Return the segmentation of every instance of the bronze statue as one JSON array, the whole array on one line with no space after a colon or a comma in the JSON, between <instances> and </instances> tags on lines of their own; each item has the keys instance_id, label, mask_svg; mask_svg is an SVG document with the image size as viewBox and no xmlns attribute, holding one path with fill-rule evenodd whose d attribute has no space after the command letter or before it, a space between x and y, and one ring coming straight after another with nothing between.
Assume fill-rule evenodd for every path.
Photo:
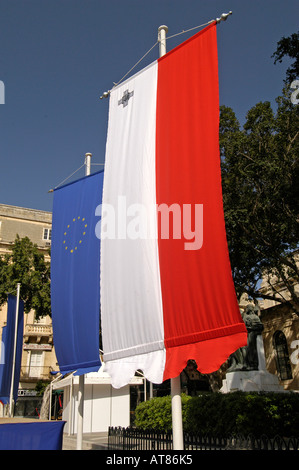
<instances>
[{"instance_id":1,"label":"bronze statue","mask_svg":"<svg viewBox=\"0 0 299 470\"><path fill-rule=\"evenodd\" d=\"M254 305L250 304L246 306L245 312L242 315L242 317L246 326L248 335L247 338L247 346L240 348L231 355L229 359L229 367L227 372L239 371L243 371L258 370L257 336L261 334L264 328L261 322L258 314L259 308Z\"/></svg>"}]
</instances>

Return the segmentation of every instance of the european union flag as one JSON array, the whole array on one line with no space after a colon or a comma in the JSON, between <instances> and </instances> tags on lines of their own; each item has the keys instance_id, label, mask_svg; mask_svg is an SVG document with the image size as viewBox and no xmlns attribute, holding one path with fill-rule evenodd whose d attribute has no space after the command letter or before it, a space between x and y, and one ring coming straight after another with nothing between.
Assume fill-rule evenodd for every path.
<instances>
[{"instance_id":1,"label":"european union flag","mask_svg":"<svg viewBox=\"0 0 299 470\"><path fill-rule=\"evenodd\" d=\"M99 217L95 215L96 209L102 202L103 178L105 172L101 171L54 190L52 232L51 265L51 299L54 345L60 371L64 373L76 370L78 375L94 370L98 370L101 364L99 353L100 292L100 240L96 235L95 230Z\"/></svg>"},{"instance_id":2,"label":"european union flag","mask_svg":"<svg viewBox=\"0 0 299 470\"><path fill-rule=\"evenodd\" d=\"M2 340L0 346L0 401L4 404L9 403L12 377L12 371L14 351L15 331L16 314L17 298L9 293L8 297L7 308L7 323L2 330ZM20 376L21 363L23 340L24 308L24 303L21 299L19 302L17 330L16 349L14 374L13 397L14 402L16 403L18 396L18 388Z\"/></svg>"}]
</instances>

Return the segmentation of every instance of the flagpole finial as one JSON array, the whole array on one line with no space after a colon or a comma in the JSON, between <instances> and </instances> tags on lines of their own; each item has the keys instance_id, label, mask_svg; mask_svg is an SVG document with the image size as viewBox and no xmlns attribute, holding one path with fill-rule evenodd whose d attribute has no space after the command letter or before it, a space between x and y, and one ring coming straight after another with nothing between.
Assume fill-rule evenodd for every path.
<instances>
[{"instance_id":1,"label":"flagpole finial","mask_svg":"<svg viewBox=\"0 0 299 470\"><path fill-rule=\"evenodd\" d=\"M108 97L110 94L110 90L105 92L100 96L100 99L107 98L108 98Z\"/></svg>"},{"instance_id":2,"label":"flagpole finial","mask_svg":"<svg viewBox=\"0 0 299 470\"><path fill-rule=\"evenodd\" d=\"M92 153L86 153L85 156L85 174L86 176L90 175L91 167L90 169L91 164L91 161Z\"/></svg>"},{"instance_id":3,"label":"flagpole finial","mask_svg":"<svg viewBox=\"0 0 299 470\"><path fill-rule=\"evenodd\" d=\"M228 17L229 16L232 14L232 11L231 11L227 13L221 13L223 14L219 17L221 18L216 18L216 22L219 23L222 21L226 21L226 20Z\"/></svg>"},{"instance_id":4,"label":"flagpole finial","mask_svg":"<svg viewBox=\"0 0 299 470\"><path fill-rule=\"evenodd\" d=\"M160 27L159 25L158 32L159 33L161 32L159 31L165 30L166 34L168 31L168 27L165 25L161 25Z\"/></svg>"},{"instance_id":5,"label":"flagpole finial","mask_svg":"<svg viewBox=\"0 0 299 470\"><path fill-rule=\"evenodd\" d=\"M158 29L158 39L160 52L159 50L159 56L161 57L166 54L166 35L168 31L168 27L165 25L161 25Z\"/></svg>"}]
</instances>

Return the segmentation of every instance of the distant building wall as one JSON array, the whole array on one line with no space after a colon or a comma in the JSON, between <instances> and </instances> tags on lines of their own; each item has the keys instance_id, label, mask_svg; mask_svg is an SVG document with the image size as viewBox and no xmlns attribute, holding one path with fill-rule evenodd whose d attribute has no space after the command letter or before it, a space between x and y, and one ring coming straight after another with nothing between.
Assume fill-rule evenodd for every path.
<instances>
[{"instance_id":1,"label":"distant building wall","mask_svg":"<svg viewBox=\"0 0 299 470\"><path fill-rule=\"evenodd\" d=\"M289 305L278 305L266 308L262 308L261 313L261 320L264 326L263 337L267 370L271 373L277 375L281 384L285 390L299 390L299 356L298 351L299 329L299 316L293 312Z\"/></svg>"},{"instance_id":2,"label":"distant building wall","mask_svg":"<svg viewBox=\"0 0 299 470\"><path fill-rule=\"evenodd\" d=\"M53 378L50 373L53 370L58 370L57 360L53 343L53 336L52 321L49 316L36 320L34 310L24 315L24 334L19 391L20 397L17 404L19 408L19 415L23 414L21 413L23 396L28 402L28 392L32 393L35 388L38 381L49 381ZM50 256L48 251L51 245L51 234L52 214L49 212L14 206L0 204L0 255L10 252L17 235L21 238L27 237L35 244L44 255L46 260L50 262ZM0 308L0 342L2 335L2 327L6 324L7 314L7 303ZM29 409L27 401L26 408Z\"/></svg>"},{"instance_id":3,"label":"distant building wall","mask_svg":"<svg viewBox=\"0 0 299 470\"><path fill-rule=\"evenodd\" d=\"M27 237L42 250L45 250L45 255L51 244L51 234L52 214L49 212L0 204L0 254L10 251L10 246L14 241L17 235L21 238Z\"/></svg>"}]
</instances>

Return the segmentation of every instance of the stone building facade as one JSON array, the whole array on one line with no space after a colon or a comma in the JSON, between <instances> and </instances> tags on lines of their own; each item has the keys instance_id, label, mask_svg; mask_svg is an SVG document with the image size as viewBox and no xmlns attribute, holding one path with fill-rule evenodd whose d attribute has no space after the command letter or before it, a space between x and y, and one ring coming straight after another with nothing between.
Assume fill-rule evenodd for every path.
<instances>
[{"instance_id":1,"label":"stone building facade","mask_svg":"<svg viewBox=\"0 0 299 470\"><path fill-rule=\"evenodd\" d=\"M27 237L34 243L47 255L47 250L51 245L51 234L52 214L49 212L1 204L0 205L0 254L10 251L10 246L14 241L18 233L20 238Z\"/></svg>"},{"instance_id":2,"label":"stone building facade","mask_svg":"<svg viewBox=\"0 0 299 470\"><path fill-rule=\"evenodd\" d=\"M19 397L15 411L18 416L37 416L41 402L41 398L37 396L35 389L38 382L48 382L52 379L51 371L58 370L57 361L53 344L53 334L51 318L48 316L36 320L34 311L24 314L24 335L19 390ZM39 250L44 253L46 261L50 261L48 250L51 245L51 232L52 214L49 212L1 204L0 205L0 254L8 253L17 235L21 238L27 237L38 246ZM7 305L3 305L0 311L0 339L1 341L2 329L6 322Z\"/></svg>"},{"instance_id":3,"label":"stone building facade","mask_svg":"<svg viewBox=\"0 0 299 470\"><path fill-rule=\"evenodd\" d=\"M277 374L280 384L287 390L299 390L299 316L295 313L287 306L282 306L270 307L262 310L261 316L264 327L263 334L267 369L270 373Z\"/></svg>"},{"instance_id":4,"label":"stone building facade","mask_svg":"<svg viewBox=\"0 0 299 470\"><path fill-rule=\"evenodd\" d=\"M263 337L267 370L271 373L277 375L280 383L286 390L299 390L299 316L288 302L281 304L274 301L265 300L261 302L261 320L264 326Z\"/></svg>"}]
</instances>

